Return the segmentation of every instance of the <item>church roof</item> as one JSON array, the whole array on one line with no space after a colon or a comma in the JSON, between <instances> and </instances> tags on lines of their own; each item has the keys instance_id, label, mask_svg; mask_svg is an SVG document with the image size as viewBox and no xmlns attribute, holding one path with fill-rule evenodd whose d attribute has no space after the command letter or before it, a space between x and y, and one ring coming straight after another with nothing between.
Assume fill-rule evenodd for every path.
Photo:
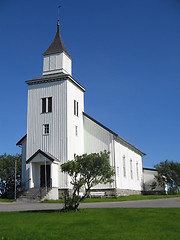
<instances>
[{"instance_id":1,"label":"church roof","mask_svg":"<svg viewBox=\"0 0 180 240\"><path fill-rule=\"evenodd\" d=\"M63 43L60 33L59 28L59 21L58 19L57 27L57 31L55 37L53 41L49 47L43 54L44 55L48 55L52 54L65 52L70 58L71 58L71 57L66 48L64 44Z\"/></svg>"},{"instance_id":2,"label":"church roof","mask_svg":"<svg viewBox=\"0 0 180 240\"><path fill-rule=\"evenodd\" d=\"M25 134L16 144L17 146L21 146L23 143L25 139L26 141L27 135L27 134Z\"/></svg>"},{"instance_id":3,"label":"church roof","mask_svg":"<svg viewBox=\"0 0 180 240\"><path fill-rule=\"evenodd\" d=\"M60 161L58 160L53 156L49 153L47 152L45 152L40 149L36 151L26 162L27 163L31 162L33 159L34 158L39 154L40 154L45 157L52 162L56 161Z\"/></svg>"},{"instance_id":4,"label":"church roof","mask_svg":"<svg viewBox=\"0 0 180 240\"><path fill-rule=\"evenodd\" d=\"M52 74L44 75L40 77L29 80L26 81L27 84L30 85L40 84L60 81L69 80L71 82L84 92L86 91L84 87L79 83L71 76L69 74L59 73L54 73L56 74Z\"/></svg>"},{"instance_id":5,"label":"church roof","mask_svg":"<svg viewBox=\"0 0 180 240\"><path fill-rule=\"evenodd\" d=\"M93 118L89 116L89 115L84 112L83 111L83 115L88 118L92 121L96 123L98 125L103 128L110 133L113 134L114 138L114 140L115 140L120 143L124 146L132 150L142 156L143 156L147 155L141 151L131 144L119 136L118 135L118 134L114 132L99 122Z\"/></svg>"}]
</instances>

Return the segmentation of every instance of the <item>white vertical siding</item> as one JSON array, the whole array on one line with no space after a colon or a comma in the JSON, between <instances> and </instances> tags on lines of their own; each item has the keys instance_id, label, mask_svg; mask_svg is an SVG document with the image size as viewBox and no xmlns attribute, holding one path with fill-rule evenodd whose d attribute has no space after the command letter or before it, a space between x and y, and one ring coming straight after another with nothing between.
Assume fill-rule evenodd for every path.
<instances>
[{"instance_id":1,"label":"white vertical siding","mask_svg":"<svg viewBox=\"0 0 180 240\"><path fill-rule=\"evenodd\" d=\"M21 167L21 182L24 183L27 181L26 177L27 179L26 172L26 139L25 139L22 144L22 153L21 151L22 156Z\"/></svg>"},{"instance_id":2,"label":"white vertical siding","mask_svg":"<svg viewBox=\"0 0 180 240\"><path fill-rule=\"evenodd\" d=\"M84 92L81 90L79 88L69 81L67 81L67 128L68 134L67 132L68 138L68 160L70 160L74 159L74 154L81 155L84 153L84 140L83 125L83 121L84 101ZM74 115L74 100L79 103L78 104L78 116ZM76 136L75 130L77 126L78 135Z\"/></svg>"},{"instance_id":3,"label":"white vertical siding","mask_svg":"<svg viewBox=\"0 0 180 240\"><path fill-rule=\"evenodd\" d=\"M30 157L39 149L49 153L56 158L62 163L67 162L67 85L66 81L61 81L62 82L40 84L38 85L29 85L28 94L28 106L27 129L27 147L26 160ZM42 113L42 99L47 97L52 97L52 113ZM50 131L49 135L43 135L43 124L49 124Z\"/></svg>"},{"instance_id":4,"label":"white vertical siding","mask_svg":"<svg viewBox=\"0 0 180 240\"><path fill-rule=\"evenodd\" d=\"M113 134L109 132L99 125L90 119L88 117L84 116L84 152L89 154L92 153L100 153L100 152L105 150L110 152L110 164L112 167L116 167L114 165L114 151L113 138ZM101 188L114 188L116 183L114 182L111 184L105 184L107 185L99 184L99 185L94 188L96 188L100 189Z\"/></svg>"},{"instance_id":5,"label":"white vertical siding","mask_svg":"<svg viewBox=\"0 0 180 240\"><path fill-rule=\"evenodd\" d=\"M43 75L45 75L55 73L63 72L63 73L72 75L72 61L63 51L62 53L54 54L49 55L51 56L46 56L44 57L43 68Z\"/></svg>"},{"instance_id":6,"label":"white vertical siding","mask_svg":"<svg viewBox=\"0 0 180 240\"><path fill-rule=\"evenodd\" d=\"M142 170L142 157L138 154L130 149L124 146L120 143L115 140L115 157L116 169L116 173L117 173L117 168L119 168L119 176L116 174L116 187L119 189L140 190L142 190L143 173ZM126 176L124 176L123 167L123 156L125 156L125 162L126 172ZM138 162L138 168L139 180L137 177L137 170L136 165ZM132 179L131 176L131 165L130 161L132 160Z\"/></svg>"}]
</instances>

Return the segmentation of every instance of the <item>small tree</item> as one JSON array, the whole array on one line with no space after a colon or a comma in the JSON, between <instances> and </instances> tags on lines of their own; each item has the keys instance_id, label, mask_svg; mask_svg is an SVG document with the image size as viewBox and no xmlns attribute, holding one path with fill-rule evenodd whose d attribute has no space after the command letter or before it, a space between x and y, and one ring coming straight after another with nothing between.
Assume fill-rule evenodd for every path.
<instances>
[{"instance_id":1,"label":"small tree","mask_svg":"<svg viewBox=\"0 0 180 240\"><path fill-rule=\"evenodd\" d=\"M9 155L3 154L5 155L0 155L0 191L3 196L6 197L7 193L10 192L14 192L15 182L14 177L15 179L15 161L17 162L16 169L16 186L19 187L21 183L21 156L20 154L14 155Z\"/></svg>"},{"instance_id":2,"label":"small tree","mask_svg":"<svg viewBox=\"0 0 180 240\"><path fill-rule=\"evenodd\" d=\"M112 178L115 174L109 163L109 153L105 151L100 153L84 154L81 156L76 155L74 160L68 161L68 162L61 165L61 168L62 172L68 173L71 178L71 183L73 187L73 191L71 196L67 197L69 198L65 200L65 209L68 210L76 210L78 207L81 201L89 195L90 191L91 188L98 184L102 183L107 184L105 183L110 183L114 181ZM81 197L80 195L80 190L83 189L84 193Z\"/></svg>"},{"instance_id":3,"label":"small tree","mask_svg":"<svg viewBox=\"0 0 180 240\"><path fill-rule=\"evenodd\" d=\"M168 187L168 192L173 193L178 193L180 189L180 163L166 160L165 162L161 162L153 167L157 168L158 174L159 175L155 176L156 180L157 181L153 183L154 186L152 187L156 187L158 183L158 185L163 187L164 189L167 185Z\"/></svg>"}]
</instances>

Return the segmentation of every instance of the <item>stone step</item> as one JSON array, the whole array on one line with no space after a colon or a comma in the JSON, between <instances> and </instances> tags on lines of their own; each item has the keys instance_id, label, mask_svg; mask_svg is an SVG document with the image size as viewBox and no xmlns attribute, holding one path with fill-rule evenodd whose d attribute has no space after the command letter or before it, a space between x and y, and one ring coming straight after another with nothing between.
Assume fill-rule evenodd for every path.
<instances>
[{"instance_id":1,"label":"stone step","mask_svg":"<svg viewBox=\"0 0 180 240\"><path fill-rule=\"evenodd\" d=\"M46 193L45 189L43 188L37 189L39 188L32 188L28 189L27 191L25 191L21 194L17 200L17 201L22 202L38 202L45 197ZM51 188L46 189L49 191L50 189Z\"/></svg>"}]
</instances>

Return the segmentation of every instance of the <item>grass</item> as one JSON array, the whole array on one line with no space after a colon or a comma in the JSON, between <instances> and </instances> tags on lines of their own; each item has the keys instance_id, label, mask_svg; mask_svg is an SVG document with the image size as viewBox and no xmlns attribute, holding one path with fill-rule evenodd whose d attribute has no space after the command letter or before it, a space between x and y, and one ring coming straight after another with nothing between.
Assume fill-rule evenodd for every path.
<instances>
[{"instance_id":1,"label":"grass","mask_svg":"<svg viewBox=\"0 0 180 240\"><path fill-rule=\"evenodd\" d=\"M26 240L32 239L37 240L55 239L68 240L122 240L157 240L161 239L166 240L180 240L180 209L85 209L77 212L62 213L56 212L34 212L24 213L26 212L18 213L0 213L0 239L3 240L11 239Z\"/></svg>"},{"instance_id":2,"label":"grass","mask_svg":"<svg viewBox=\"0 0 180 240\"><path fill-rule=\"evenodd\" d=\"M169 198L180 197L180 194L176 194L178 195L139 195L123 196L115 198L88 198L83 201L84 203L99 202L111 202L128 201L143 200L160 199L165 198ZM42 202L47 203L63 203L63 200L45 200Z\"/></svg>"},{"instance_id":3,"label":"grass","mask_svg":"<svg viewBox=\"0 0 180 240\"><path fill-rule=\"evenodd\" d=\"M14 199L0 198L0 203L3 202L8 202L6 203L10 202L14 202L15 200ZM0 240L1 240L1 239L0 238Z\"/></svg>"}]
</instances>

